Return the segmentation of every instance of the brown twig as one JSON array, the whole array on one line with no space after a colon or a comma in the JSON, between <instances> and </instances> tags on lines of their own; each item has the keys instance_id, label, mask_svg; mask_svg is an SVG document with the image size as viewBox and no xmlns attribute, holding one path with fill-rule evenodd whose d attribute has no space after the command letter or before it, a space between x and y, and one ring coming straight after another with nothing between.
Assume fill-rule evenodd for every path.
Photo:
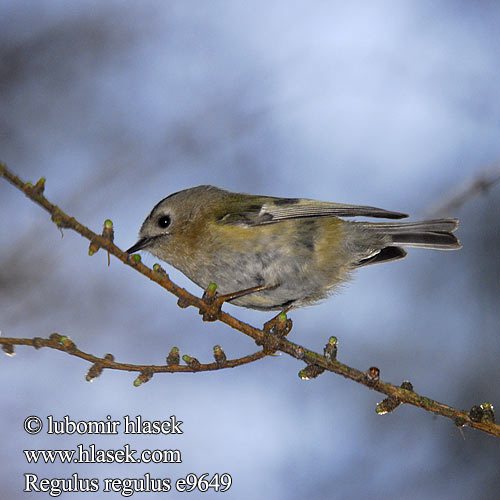
<instances>
[{"instance_id":1,"label":"brown twig","mask_svg":"<svg viewBox=\"0 0 500 500\"><path fill-rule=\"evenodd\" d=\"M178 373L176 372L190 373L212 371L228 368L233 368L256 361L263 358L267 355L262 350L255 353L238 358L232 359L225 359L223 363L216 361L209 363L190 363L185 365L175 364L155 365L144 365L116 362L110 353L101 358L80 350L76 346L68 337L53 333L47 338L36 337L32 338L0 338L0 344L9 355L14 355L13 346L18 345L30 346L38 349L44 347L61 351L73 356L78 357L96 365L101 369L110 369L133 372L170 373ZM191 360L195 359L188 356Z\"/></svg>"},{"instance_id":2,"label":"brown twig","mask_svg":"<svg viewBox=\"0 0 500 500\"><path fill-rule=\"evenodd\" d=\"M337 361L330 351L325 350L325 356L290 341L284 335L280 335L280 328L270 331L251 326L222 311L213 304L191 294L171 281L163 269L158 264L151 269L142 264L137 256L130 256L115 245L107 234L98 235L46 199L43 195L44 179L33 185L24 182L0 162L0 174L32 200L50 213L53 221L61 228L72 229L90 241L94 251L101 247L122 261L178 297L178 304L182 307L194 306L205 316L222 322L252 338L257 344L265 346L265 352L278 350L306 363L309 369L306 374L304 369L299 374L304 377L318 375L325 370L336 373L387 396L389 400L385 400L379 405L380 413L390 411L400 403L407 403L453 420L457 426L470 426L500 438L500 425L495 424L492 406L486 403L480 407L476 406L469 412L460 410L420 395L410 389L411 385L406 382L400 387L379 379L379 370L373 366L366 372L355 369ZM42 338L44 346L57 349L93 362L98 367L140 371L139 382L147 381L150 377L152 366L133 365L119 363L113 367L114 361L106 358L98 358L71 347L57 346ZM0 344L7 345L21 344L39 347L39 339L0 339ZM198 371L189 366L174 370L172 366L158 366L158 371ZM264 350L244 358L265 355ZM193 367L214 365L205 365L193 363ZM289 330L291 325L287 324L285 328ZM255 359L248 359L249 363Z\"/></svg>"}]
</instances>

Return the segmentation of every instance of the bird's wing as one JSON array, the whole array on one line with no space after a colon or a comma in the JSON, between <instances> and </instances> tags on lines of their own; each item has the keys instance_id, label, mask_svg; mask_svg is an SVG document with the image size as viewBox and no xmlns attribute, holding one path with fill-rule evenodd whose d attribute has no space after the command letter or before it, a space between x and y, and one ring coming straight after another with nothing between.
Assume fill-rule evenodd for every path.
<instances>
[{"instance_id":1,"label":"bird's wing","mask_svg":"<svg viewBox=\"0 0 500 500\"><path fill-rule=\"evenodd\" d=\"M384 210L376 207L333 203L304 199L288 198L256 197L253 201L248 203L243 210L230 211L219 218L219 223L247 226L256 226L275 223L286 220L322 217L353 217L357 216L381 218L398 219L409 217L403 213Z\"/></svg>"}]
</instances>

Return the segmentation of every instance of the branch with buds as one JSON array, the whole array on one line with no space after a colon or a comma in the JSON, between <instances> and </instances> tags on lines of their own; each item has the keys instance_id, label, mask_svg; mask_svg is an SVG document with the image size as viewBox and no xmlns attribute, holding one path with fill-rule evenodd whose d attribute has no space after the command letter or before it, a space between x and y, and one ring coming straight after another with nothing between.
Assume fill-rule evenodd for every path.
<instances>
[{"instance_id":1,"label":"branch with buds","mask_svg":"<svg viewBox=\"0 0 500 500\"><path fill-rule=\"evenodd\" d=\"M111 354L107 354L102 358L83 352L66 336L53 334L48 338L0 338L0 344L6 354L13 355L15 345L27 345L37 349L43 347L59 350L92 363L86 377L89 382L100 375L104 369L109 369L138 372L134 385L138 386L150 380L155 373L210 371L235 367L256 361L277 351L283 352L305 363L306 367L299 371L299 377L305 380L315 378L326 371L336 373L385 395L385 399L377 405L376 410L380 415L391 412L404 402L450 419L459 427L470 426L500 438L500 425L495 424L494 407L489 403L473 406L470 411L463 411L420 395L414 391L411 382L405 381L399 386L380 380L380 369L373 366L364 371L347 366L337 360L338 339L330 336L322 355L286 339L292 327L292 321L283 312L260 329L247 324L221 310L224 301L222 296L216 296L216 284L211 284L201 298L191 294L171 281L168 275L158 263L151 269L142 263L139 255L129 255L113 243L114 231L112 221L106 220L101 234L95 233L53 204L44 196L45 178L40 179L36 184L25 183L0 162L0 175L20 190L29 198L47 211L60 230L71 229L90 241L89 255L93 255L101 248L117 258L176 296L180 307L196 306L205 321L220 321L253 339L263 349L238 359L228 359L220 346L215 346L213 352L214 362L204 364L189 355L181 356L186 365L180 365L180 351L174 347L166 357L166 365L139 365L116 362Z\"/></svg>"}]
</instances>

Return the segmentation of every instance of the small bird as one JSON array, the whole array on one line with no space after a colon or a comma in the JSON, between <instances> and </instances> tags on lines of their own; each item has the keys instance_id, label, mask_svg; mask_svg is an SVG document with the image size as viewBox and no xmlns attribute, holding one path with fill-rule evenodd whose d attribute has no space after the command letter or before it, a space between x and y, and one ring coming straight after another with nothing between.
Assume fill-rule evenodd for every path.
<instances>
[{"instance_id":1,"label":"small bird","mask_svg":"<svg viewBox=\"0 0 500 500\"><path fill-rule=\"evenodd\" d=\"M340 217L368 217L394 219L407 218L406 214L368 206L351 205L296 198L284 198L234 193L211 185L202 185L174 193L157 203L142 224L137 243L127 250L128 254L144 249L179 270L195 283L205 290L211 282L217 284L217 293L227 296L231 304L264 311L277 310L284 311L313 304L325 298L350 278L352 271L368 265L402 259L408 254L402 247L415 247L442 250L455 250L462 247L453 233L458 227L458 219L441 219L418 222L384 222L376 223L347 221Z\"/></svg>"}]
</instances>

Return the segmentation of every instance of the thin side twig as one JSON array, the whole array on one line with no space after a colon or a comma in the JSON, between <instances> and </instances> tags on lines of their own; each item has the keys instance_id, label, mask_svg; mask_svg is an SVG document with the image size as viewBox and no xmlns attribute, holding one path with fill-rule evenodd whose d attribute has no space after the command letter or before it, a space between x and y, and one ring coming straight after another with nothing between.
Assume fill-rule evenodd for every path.
<instances>
[{"instance_id":1,"label":"thin side twig","mask_svg":"<svg viewBox=\"0 0 500 500\"><path fill-rule=\"evenodd\" d=\"M80 350L76 346L68 337L54 333L48 338L35 337L33 338L16 338L10 337L0 338L0 344L8 354L13 354L13 351L9 352L9 347L17 345L21 345L33 347L37 349L44 347L64 352L68 354L85 360L91 363L96 364L103 369L109 369L132 372L171 373L191 373L209 371L213 371L228 368L233 368L259 360L268 355L262 350L239 358L231 359L226 359L222 362L216 361L209 363L193 363L184 365L178 364L152 365L144 365L118 362L114 361L114 357L109 354L103 357L98 357Z\"/></svg>"},{"instance_id":2,"label":"thin side twig","mask_svg":"<svg viewBox=\"0 0 500 500\"><path fill-rule=\"evenodd\" d=\"M483 171L472 179L468 180L452 190L441 198L440 200L427 208L424 213L424 217L440 217L447 216L454 213L466 203L476 197L482 195L492 189L494 185L500 182L500 165L497 164Z\"/></svg>"}]
</instances>

